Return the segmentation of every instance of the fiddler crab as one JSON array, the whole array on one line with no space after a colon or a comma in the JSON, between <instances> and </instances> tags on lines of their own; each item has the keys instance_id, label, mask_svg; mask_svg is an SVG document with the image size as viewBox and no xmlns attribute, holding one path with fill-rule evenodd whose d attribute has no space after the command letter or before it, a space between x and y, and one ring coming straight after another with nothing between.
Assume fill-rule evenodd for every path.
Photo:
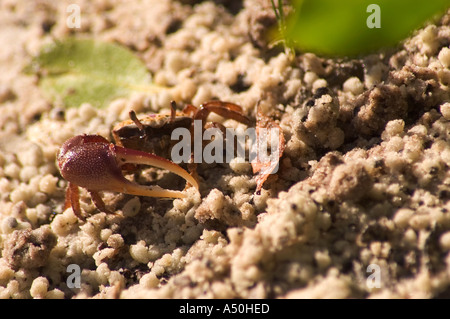
<instances>
[{"instance_id":1,"label":"fiddler crab","mask_svg":"<svg viewBox=\"0 0 450 319\"><path fill-rule=\"evenodd\" d=\"M74 213L78 218L83 219L79 200L79 187L85 188L90 194L94 204L100 211L111 213L107 208L99 193L101 191L121 192L132 195L168 198L185 198L186 194L181 191L164 189L158 186L146 186L135 183L124 177L123 172L130 165L144 164L167 170L180 176L186 180L186 187L194 187L198 190L199 186L195 173L195 167L190 173L177 164L167 159L171 141L170 134L175 128L184 127L192 131L194 120L201 120L203 129L214 124L205 121L210 113L215 113L225 118L232 119L249 126L252 122L243 112L241 107L230 102L210 101L198 107L189 104L180 112L176 112L176 103L172 102L171 114L153 114L146 118L139 120L133 110L130 114L130 120L122 122L114 127L112 133L115 143L110 142L102 136L96 135L78 135L67 140L61 147L57 156L57 163L62 177L69 182L66 191L65 208L72 207ZM222 124L216 123L220 129Z\"/></svg>"}]
</instances>

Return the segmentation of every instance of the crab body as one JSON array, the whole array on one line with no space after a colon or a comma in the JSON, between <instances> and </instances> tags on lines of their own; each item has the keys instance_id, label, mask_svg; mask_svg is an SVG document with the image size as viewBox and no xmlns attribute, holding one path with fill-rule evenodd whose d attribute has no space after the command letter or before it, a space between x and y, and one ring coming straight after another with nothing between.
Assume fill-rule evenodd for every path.
<instances>
[{"instance_id":1,"label":"crab body","mask_svg":"<svg viewBox=\"0 0 450 319\"><path fill-rule=\"evenodd\" d=\"M188 116L181 112L177 112L175 118L170 115L154 114L139 120L142 126L138 125L132 120L123 121L114 127L112 133L117 144L127 148L136 149L152 153L165 158L170 158L170 151L175 142L171 138L171 134L174 129L181 128L191 129L193 118Z\"/></svg>"}]
</instances>

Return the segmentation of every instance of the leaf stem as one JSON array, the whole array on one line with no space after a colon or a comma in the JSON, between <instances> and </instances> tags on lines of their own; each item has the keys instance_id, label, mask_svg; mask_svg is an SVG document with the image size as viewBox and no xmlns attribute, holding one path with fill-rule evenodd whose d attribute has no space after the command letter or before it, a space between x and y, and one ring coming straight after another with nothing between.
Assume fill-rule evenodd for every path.
<instances>
[{"instance_id":1,"label":"leaf stem","mask_svg":"<svg viewBox=\"0 0 450 319\"><path fill-rule=\"evenodd\" d=\"M273 11L274 11L278 26L278 30L281 38L281 40L275 42L282 42L284 46L285 52L289 57L292 61L295 55L295 50L292 41L288 40L287 33L286 18L284 13L283 0L278 0L278 4L276 6L274 0L271 0L271 3Z\"/></svg>"}]
</instances>

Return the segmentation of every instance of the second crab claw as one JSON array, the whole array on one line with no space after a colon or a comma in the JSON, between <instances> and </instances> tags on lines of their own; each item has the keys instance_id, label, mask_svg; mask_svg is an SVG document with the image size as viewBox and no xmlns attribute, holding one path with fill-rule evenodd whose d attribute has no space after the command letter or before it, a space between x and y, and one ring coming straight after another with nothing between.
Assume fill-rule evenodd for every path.
<instances>
[{"instance_id":1,"label":"second crab claw","mask_svg":"<svg viewBox=\"0 0 450 319\"><path fill-rule=\"evenodd\" d=\"M178 165L164 158L141 151L117 146L98 135L80 135L71 138L63 144L57 157L57 162L61 174L69 183L66 195L66 206L71 205L76 215L80 216L81 212L78 201L78 187L86 188L90 193L95 204L101 211L107 211L103 202L97 192L104 191L120 192L132 195L156 197L183 198L187 195L180 191L164 189L158 186L142 186L127 179L123 176L121 167L126 163L148 165L168 170L182 177L190 184L198 189L198 183L190 174Z\"/></svg>"}]
</instances>

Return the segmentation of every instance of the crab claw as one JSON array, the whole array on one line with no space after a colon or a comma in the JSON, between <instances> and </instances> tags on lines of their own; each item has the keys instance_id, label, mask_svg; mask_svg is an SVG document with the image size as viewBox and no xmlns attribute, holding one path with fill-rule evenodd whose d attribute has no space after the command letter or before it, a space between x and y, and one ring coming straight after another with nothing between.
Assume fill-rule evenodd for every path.
<instances>
[{"instance_id":1,"label":"crab claw","mask_svg":"<svg viewBox=\"0 0 450 319\"><path fill-rule=\"evenodd\" d=\"M130 163L133 164L144 164L168 170L178 175L183 178L194 187L199 188L197 181L186 171L178 165L164 158L145 152L109 144L110 150L116 154L116 159L122 164ZM173 196L172 194L176 195L180 194L182 198L186 196L184 193L176 191L169 191L158 187L162 193L154 188L145 187L131 182L130 181L128 185L130 192L135 186L139 187L138 192L144 192L143 196L166 197L181 197L179 196ZM149 190L156 195L147 195ZM127 193L127 191L123 191L121 192ZM137 196L141 194L133 194Z\"/></svg>"},{"instance_id":2,"label":"crab claw","mask_svg":"<svg viewBox=\"0 0 450 319\"><path fill-rule=\"evenodd\" d=\"M62 176L69 182L69 187L67 192L66 205L69 201L76 215L80 214L79 204L75 203L78 199L77 193L74 188L76 186L86 188L91 194L95 204L101 211L106 211L104 204L98 195L97 191L105 191L120 192L133 195L156 197L183 198L187 196L182 192L164 189L158 186L145 186L132 182L124 177L122 173L121 166L127 163L149 165L168 170L182 177L189 183L198 189L198 183L189 173L176 164L168 160L149 153L117 146L109 142L103 137L96 135L80 135L69 139L62 146L57 157L58 166Z\"/></svg>"}]
</instances>

